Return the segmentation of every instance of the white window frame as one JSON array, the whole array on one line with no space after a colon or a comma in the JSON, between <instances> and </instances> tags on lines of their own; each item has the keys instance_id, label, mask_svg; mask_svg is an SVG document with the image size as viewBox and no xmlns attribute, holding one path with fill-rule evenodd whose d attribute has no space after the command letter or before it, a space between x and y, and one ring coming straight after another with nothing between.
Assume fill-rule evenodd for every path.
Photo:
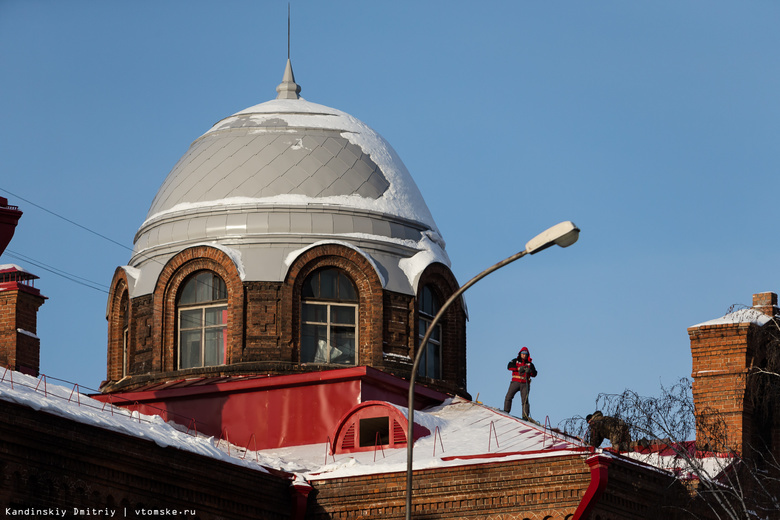
<instances>
[{"instance_id":1,"label":"white window frame","mask_svg":"<svg viewBox=\"0 0 780 520\"><path fill-rule=\"evenodd\" d=\"M219 366L227 364L227 347L225 344L225 339L227 332L227 320L217 325L206 325L205 320L205 315L206 309L213 308L223 308L226 312L228 308L227 302L223 300L216 303L200 304L181 306L177 306L178 336L178 346L177 367L180 369L201 368L207 366ZM182 336L185 331L192 331L195 330L200 330L200 364L192 367L182 368ZM221 362L214 365L205 365L205 339L207 330L213 330L219 328L223 329L223 349ZM201 310L201 327L195 327L183 328L181 321L183 311Z\"/></svg>"},{"instance_id":2,"label":"white window frame","mask_svg":"<svg viewBox=\"0 0 780 520\"><path fill-rule=\"evenodd\" d=\"M301 334L303 334L303 328L307 325L315 325L326 326L326 332L327 359L326 364L336 364L346 366L357 366L359 363L359 304L347 302L335 301L327 301L312 299L310 300L301 300ZM331 352L333 348L331 338L331 328L335 326L338 327L352 327L354 330L355 342L354 363L350 365L342 363L331 363ZM348 307L354 308L355 323L334 323L331 319L331 306ZM303 319L303 305L317 305L326 307L326 322L312 321L307 321ZM306 361L312 364L313 361Z\"/></svg>"}]
</instances>

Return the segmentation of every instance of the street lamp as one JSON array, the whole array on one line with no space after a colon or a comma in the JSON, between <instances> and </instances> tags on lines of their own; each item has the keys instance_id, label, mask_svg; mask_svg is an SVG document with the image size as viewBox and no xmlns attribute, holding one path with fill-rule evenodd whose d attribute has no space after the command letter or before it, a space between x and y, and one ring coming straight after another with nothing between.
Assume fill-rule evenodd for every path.
<instances>
[{"instance_id":1,"label":"street lamp","mask_svg":"<svg viewBox=\"0 0 780 520\"><path fill-rule=\"evenodd\" d=\"M414 387L422 353L425 349L431 334L449 306L469 288L489 274L528 254L535 254L554 245L562 247L568 247L577 241L580 230L570 221L564 221L544 231L526 243L525 249L497 263L491 267L481 272L458 289L441 307L428 327L416 353L410 379L408 398L407 468L406 483L406 520L411 520L412 492L413 437L414 421Z\"/></svg>"}]
</instances>

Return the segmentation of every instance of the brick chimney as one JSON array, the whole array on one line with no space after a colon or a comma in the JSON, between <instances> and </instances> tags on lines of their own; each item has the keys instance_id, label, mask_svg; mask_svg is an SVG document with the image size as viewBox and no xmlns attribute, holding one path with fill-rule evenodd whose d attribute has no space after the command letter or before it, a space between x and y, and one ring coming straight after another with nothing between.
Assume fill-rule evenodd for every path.
<instances>
[{"instance_id":1,"label":"brick chimney","mask_svg":"<svg viewBox=\"0 0 780 520\"><path fill-rule=\"evenodd\" d=\"M688 328L692 355L693 398L696 409L700 413L708 409L717 412L725 420L728 437L724 445L713 445L701 425L697 425L697 442L703 444L708 441L711 449L720 450L733 449L746 455L760 432L756 431L756 422L747 390L748 375L751 367L757 366L765 355L766 346L759 331L768 322L767 318L778 314L777 295L771 292L753 294L753 308L734 311L725 316Z\"/></svg>"},{"instance_id":2,"label":"brick chimney","mask_svg":"<svg viewBox=\"0 0 780 520\"><path fill-rule=\"evenodd\" d=\"M777 305L778 301L777 294L772 292L764 292L764 293L753 294L753 308L770 317L777 316L780 312Z\"/></svg>"},{"instance_id":3,"label":"brick chimney","mask_svg":"<svg viewBox=\"0 0 780 520\"><path fill-rule=\"evenodd\" d=\"M0 366L32 375L38 376L40 366L40 340L37 335L37 311L46 299L34 286L34 281L38 277L13 264L1 264L0 269ZM0 256L13 236L18 221L22 214L17 207L7 205L7 199L0 197Z\"/></svg>"},{"instance_id":4,"label":"brick chimney","mask_svg":"<svg viewBox=\"0 0 780 520\"><path fill-rule=\"evenodd\" d=\"M25 271L18 266L6 264L0 266L0 365L21 372L36 376L39 374L40 362L40 340L37 335L37 311L46 299L33 285L33 281L39 277Z\"/></svg>"}]
</instances>

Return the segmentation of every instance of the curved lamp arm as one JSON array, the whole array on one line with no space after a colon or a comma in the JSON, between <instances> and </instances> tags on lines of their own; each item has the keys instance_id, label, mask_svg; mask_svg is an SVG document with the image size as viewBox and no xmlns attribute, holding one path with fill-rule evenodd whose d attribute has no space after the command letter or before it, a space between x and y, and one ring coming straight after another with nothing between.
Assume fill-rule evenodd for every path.
<instances>
[{"instance_id":1,"label":"curved lamp arm","mask_svg":"<svg viewBox=\"0 0 780 520\"><path fill-rule=\"evenodd\" d=\"M463 294L466 290L491 273L515 261L528 254L535 254L555 244L565 248L577 241L580 230L570 221L564 221L542 232L527 243L524 250L513 255L495 264L474 277L452 294L439 310L429 326L422 340L419 345L415 356L410 379L408 398L407 458L406 493L406 520L411 520L413 459L414 401L414 386L421 358L433 330L451 304Z\"/></svg>"}]
</instances>

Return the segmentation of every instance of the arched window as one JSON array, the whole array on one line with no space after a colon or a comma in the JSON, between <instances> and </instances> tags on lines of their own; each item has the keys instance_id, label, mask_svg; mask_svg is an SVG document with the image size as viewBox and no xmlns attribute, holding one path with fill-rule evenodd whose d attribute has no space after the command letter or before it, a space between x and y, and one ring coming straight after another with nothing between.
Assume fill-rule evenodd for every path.
<instances>
[{"instance_id":1,"label":"arched window","mask_svg":"<svg viewBox=\"0 0 780 520\"><path fill-rule=\"evenodd\" d=\"M418 375L425 377L436 379L442 379L442 361L441 324L439 323L432 332L427 344L426 348L422 355L418 369ZM418 347L440 308L440 303L438 298L435 293L429 285L425 285L422 289L418 298Z\"/></svg>"},{"instance_id":2,"label":"arched window","mask_svg":"<svg viewBox=\"0 0 780 520\"><path fill-rule=\"evenodd\" d=\"M179 331L178 365L180 369L226 364L227 291L225 283L218 275L210 271L200 271L191 276L183 285L179 297L177 308Z\"/></svg>"},{"instance_id":3,"label":"arched window","mask_svg":"<svg viewBox=\"0 0 780 520\"><path fill-rule=\"evenodd\" d=\"M127 291L122 294L120 305L120 313L122 324L122 377L128 376L129 352L129 301Z\"/></svg>"},{"instance_id":4,"label":"arched window","mask_svg":"<svg viewBox=\"0 0 780 520\"><path fill-rule=\"evenodd\" d=\"M314 272L307 277L302 286L301 331L301 363L323 363L349 365L356 365L358 296L354 285L344 272L334 268L325 268Z\"/></svg>"}]
</instances>

